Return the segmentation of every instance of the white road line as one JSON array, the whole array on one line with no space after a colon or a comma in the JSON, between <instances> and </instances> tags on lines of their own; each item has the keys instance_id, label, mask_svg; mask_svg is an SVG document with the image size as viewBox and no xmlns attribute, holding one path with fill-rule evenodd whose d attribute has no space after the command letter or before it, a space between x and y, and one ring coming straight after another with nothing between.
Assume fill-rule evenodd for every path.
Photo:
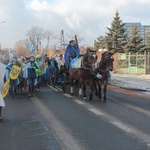
<instances>
[{"instance_id":1,"label":"white road line","mask_svg":"<svg viewBox=\"0 0 150 150\"><path fill-rule=\"evenodd\" d=\"M110 115L106 113L103 113L93 108L87 108L88 110L97 115L102 116L103 116L103 118L107 120L107 121L115 126L120 129L129 134L133 137L135 137L141 141L144 141L142 142L146 143L146 145L150 146L150 142L149 144L150 139L150 135L149 135L145 133L140 131L134 127L124 123L120 122L119 119L115 118L115 117Z\"/></svg>"},{"instance_id":2,"label":"white road line","mask_svg":"<svg viewBox=\"0 0 150 150\"><path fill-rule=\"evenodd\" d=\"M101 115L99 116L105 115L103 113L93 108L89 108L87 109L97 115Z\"/></svg>"},{"instance_id":3,"label":"white road line","mask_svg":"<svg viewBox=\"0 0 150 150\"><path fill-rule=\"evenodd\" d=\"M111 123L121 129L128 133L134 132L132 131L134 130L121 123L117 121L108 121Z\"/></svg>"},{"instance_id":4,"label":"white road line","mask_svg":"<svg viewBox=\"0 0 150 150\"><path fill-rule=\"evenodd\" d=\"M96 115L101 116L105 117L103 118L105 119L110 123L127 133L128 133L132 136L137 138L145 143L146 143L146 145L150 147L150 142L149 144L150 139L150 135L147 134L138 130L132 126L128 125L126 125L120 122L119 119L115 118L115 117L110 115L106 112L102 113L102 112L93 107L93 105L83 102L77 99L74 99L74 103L75 102L80 105L84 105L84 107ZM123 106L127 107L128 108L136 111L140 113L142 113L148 116L148 117L150 116L150 112L139 107L130 105L131 104L122 103L117 101L113 98L109 98ZM74 97L70 95L65 93L66 94L62 94L65 96L69 98L73 98ZM56 89L48 85L48 86L56 91L60 91Z\"/></svg>"},{"instance_id":5,"label":"white road line","mask_svg":"<svg viewBox=\"0 0 150 150\"><path fill-rule=\"evenodd\" d=\"M146 144L150 147L150 143Z\"/></svg>"},{"instance_id":6,"label":"white road line","mask_svg":"<svg viewBox=\"0 0 150 150\"><path fill-rule=\"evenodd\" d=\"M40 99L34 97L30 99L32 100L32 101L38 109L38 110L46 122L46 124L51 131L54 136L56 139L58 143L62 150L69 150L73 149L78 150L83 150L87 149L85 148L80 144L81 142L76 138L74 138L74 137L70 131L62 122L57 119L55 115L54 116L50 109L47 108L45 104L41 101L40 100Z\"/></svg>"},{"instance_id":7,"label":"white road line","mask_svg":"<svg viewBox=\"0 0 150 150\"><path fill-rule=\"evenodd\" d=\"M62 94L65 96L69 98L73 98L74 97L68 94Z\"/></svg>"},{"instance_id":8,"label":"white road line","mask_svg":"<svg viewBox=\"0 0 150 150\"><path fill-rule=\"evenodd\" d=\"M58 92L59 90L49 85L48 85L50 88Z\"/></svg>"},{"instance_id":9,"label":"white road line","mask_svg":"<svg viewBox=\"0 0 150 150\"><path fill-rule=\"evenodd\" d=\"M116 101L114 98L108 97L110 99L118 103L118 104L122 104L121 105L133 110L134 110L147 116L150 117L150 111L146 110L143 109L137 106L135 106L128 104Z\"/></svg>"},{"instance_id":10,"label":"white road line","mask_svg":"<svg viewBox=\"0 0 150 150\"><path fill-rule=\"evenodd\" d=\"M74 101L79 104L82 105L86 104L85 103L79 100L75 99Z\"/></svg>"},{"instance_id":11,"label":"white road line","mask_svg":"<svg viewBox=\"0 0 150 150\"><path fill-rule=\"evenodd\" d=\"M149 117L150 117L150 111L148 111L138 107L130 105L131 104L122 104L125 106L136 111L144 114Z\"/></svg>"},{"instance_id":12,"label":"white road line","mask_svg":"<svg viewBox=\"0 0 150 150\"><path fill-rule=\"evenodd\" d=\"M58 87L56 88L61 91L62 91L62 89Z\"/></svg>"}]
</instances>

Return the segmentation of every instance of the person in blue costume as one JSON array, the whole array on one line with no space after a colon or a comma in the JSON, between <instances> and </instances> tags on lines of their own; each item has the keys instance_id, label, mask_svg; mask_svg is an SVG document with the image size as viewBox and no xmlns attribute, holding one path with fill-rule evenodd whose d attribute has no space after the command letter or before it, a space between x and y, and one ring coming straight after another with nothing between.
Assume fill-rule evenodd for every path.
<instances>
[{"instance_id":1,"label":"person in blue costume","mask_svg":"<svg viewBox=\"0 0 150 150\"><path fill-rule=\"evenodd\" d=\"M35 62L35 58L34 56L30 56L29 61L26 65L26 66L24 70L24 74L23 76L27 83L27 92L29 97L33 96L33 95L35 88L35 83L37 76L38 78L38 72L37 74L38 70L38 67Z\"/></svg>"},{"instance_id":2,"label":"person in blue costume","mask_svg":"<svg viewBox=\"0 0 150 150\"><path fill-rule=\"evenodd\" d=\"M15 96L15 93L17 88L17 84L19 84L19 79L18 78L16 79L10 79L9 75L11 70L14 64L15 66L16 64L16 60L11 60L9 64L6 66L5 76L4 79L5 77L4 82L6 82L9 78L10 80L10 90L9 91L10 97L12 100Z\"/></svg>"},{"instance_id":3,"label":"person in blue costume","mask_svg":"<svg viewBox=\"0 0 150 150\"><path fill-rule=\"evenodd\" d=\"M69 44L66 48L65 54L64 55L64 59L67 70L69 67L70 61L75 58L78 57L79 57L80 51L79 47L78 46L78 45L75 40L71 40L70 39Z\"/></svg>"}]
</instances>

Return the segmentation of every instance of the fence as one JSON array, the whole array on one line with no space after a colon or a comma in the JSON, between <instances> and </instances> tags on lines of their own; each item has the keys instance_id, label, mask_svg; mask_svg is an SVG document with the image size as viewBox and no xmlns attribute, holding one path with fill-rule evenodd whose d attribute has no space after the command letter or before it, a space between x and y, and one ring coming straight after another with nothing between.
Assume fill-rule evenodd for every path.
<instances>
[{"instance_id":1,"label":"fence","mask_svg":"<svg viewBox=\"0 0 150 150\"><path fill-rule=\"evenodd\" d=\"M147 55L146 53L142 55L136 54L133 55L129 54L124 54L118 53L114 55L114 72L130 74L150 74L150 56L149 52Z\"/></svg>"}]
</instances>

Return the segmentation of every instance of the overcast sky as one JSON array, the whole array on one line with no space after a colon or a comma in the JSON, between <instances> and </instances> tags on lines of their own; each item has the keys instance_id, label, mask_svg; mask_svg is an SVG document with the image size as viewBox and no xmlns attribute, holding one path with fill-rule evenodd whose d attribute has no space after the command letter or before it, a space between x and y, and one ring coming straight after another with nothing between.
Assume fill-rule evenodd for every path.
<instances>
[{"instance_id":1,"label":"overcast sky","mask_svg":"<svg viewBox=\"0 0 150 150\"><path fill-rule=\"evenodd\" d=\"M78 33L82 37L83 37L86 44L92 45L94 40L101 35L105 35L107 28L111 23L116 12L118 10L120 17L123 22L140 22L144 25L150 25L150 15L149 17L150 11L149 7L150 5L150 0L0 0L0 22L6 21L4 23L0 23L0 42L2 48L11 47L13 48L16 42L25 38L26 33L30 30L32 26L38 26L43 27L44 30L50 30L59 35L61 30L64 29L64 32L68 34Z\"/></svg>"}]
</instances>

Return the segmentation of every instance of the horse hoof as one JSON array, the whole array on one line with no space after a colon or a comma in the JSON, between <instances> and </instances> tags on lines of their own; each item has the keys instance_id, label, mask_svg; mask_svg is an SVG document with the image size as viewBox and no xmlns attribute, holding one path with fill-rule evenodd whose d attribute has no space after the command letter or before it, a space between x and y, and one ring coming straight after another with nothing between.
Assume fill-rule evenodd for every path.
<instances>
[{"instance_id":1,"label":"horse hoof","mask_svg":"<svg viewBox=\"0 0 150 150\"><path fill-rule=\"evenodd\" d=\"M74 95L74 93L71 93L71 95Z\"/></svg>"},{"instance_id":2,"label":"horse hoof","mask_svg":"<svg viewBox=\"0 0 150 150\"><path fill-rule=\"evenodd\" d=\"M86 101L87 99L87 97L83 97L83 100Z\"/></svg>"}]
</instances>

